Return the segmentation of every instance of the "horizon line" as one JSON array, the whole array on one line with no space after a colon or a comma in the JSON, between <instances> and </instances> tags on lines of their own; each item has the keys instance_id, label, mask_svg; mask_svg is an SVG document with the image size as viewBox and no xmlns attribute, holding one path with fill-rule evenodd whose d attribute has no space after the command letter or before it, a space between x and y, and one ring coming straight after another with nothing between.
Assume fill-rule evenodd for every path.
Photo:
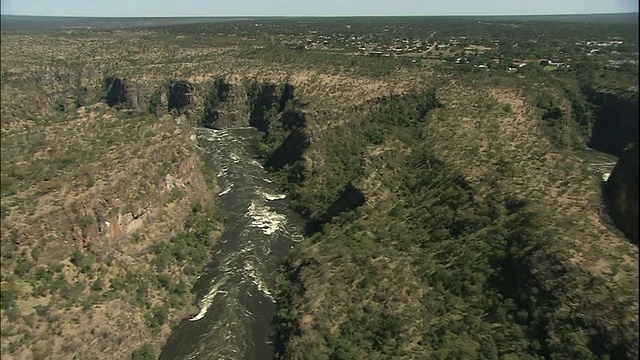
<instances>
[{"instance_id":1,"label":"horizon line","mask_svg":"<svg viewBox=\"0 0 640 360\"><path fill-rule=\"evenodd\" d=\"M389 17L488 17L538 16L581 16L604 15L638 15L639 11L633 11L629 12L606 12L584 13L559 13L537 14L475 14L471 15L467 14L403 14L379 15L204 15L180 15L168 16L160 15L138 16L119 16L97 15L44 15L22 14L0 14L2 16L38 17L43 18L76 18L131 19L168 18L233 18L237 19L244 18L332 18L355 17L376 17L380 18Z\"/></svg>"}]
</instances>

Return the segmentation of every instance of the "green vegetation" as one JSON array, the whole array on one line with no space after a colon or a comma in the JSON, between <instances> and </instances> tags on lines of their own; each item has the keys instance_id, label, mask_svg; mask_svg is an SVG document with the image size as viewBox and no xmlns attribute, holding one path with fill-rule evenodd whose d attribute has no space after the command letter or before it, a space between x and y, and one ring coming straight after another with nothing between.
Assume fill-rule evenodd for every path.
<instances>
[{"instance_id":1,"label":"green vegetation","mask_svg":"<svg viewBox=\"0 0 640 360\"><path fill-rule=\"evenodd\" d=\"M186 219L183 231L166 242L159 242L154 244L149 247L148 251L152 256L151 264L155 267L157 273L162 274L169 264L174 264L185 269L188 264L191 267L200 268L204 266L206 262L210 257L209 252L214 241L211 235L213 231L217 231L224 217L220 210L213 205L203 205L198 202L193 205L191 212ZM159 277L160 283L165 288L170 291L176 290L175 285Z\"/></svg>"},{"instance_id":2,"label":"green vegetation","mask_svg":"<svg viewBox=\"0 0 640 360\"><path fill-rule=\"evenodd\" d=\"M152 346L148 343L145 343L139 348L135 350L132 354L131 359L134 360L153 360L157 359L157 357L155 351Z\"/></svg>"},{"instance_id":3,"label":"green vegetation","mask_svg":"<svg viewBox=\"0 0 640 360\"><path fill-rule=\"evenodd\" d=\"M230 90L230 84L226 83L223 78L217 77L214 81L204 101L204 112L201 124L205 126L212 126L218 119L219 115L218 108L220 104L226 101Z\"/></svg>"},{"instance_id":4,"label":"green vegetation","mask_svg":"<svg viewBox=\"0 0 640 360\"><path fill-rule=\"evenodd\" d=\"M254 126L264 133L256 149L265 166L276 174L293 207L308 219L308 238L295 248L278 279L276 344L282 359L432 358L437 359L624 359L638 357L637 249L599 215L605 212L598 187L600 182L576 155L588 146L617 156L629 142L637 142L637 21L619 21L616 16L574 17L455 17L249 19L173 26L159 18L158 26L124 29L69 27L63 29L6 31L3 17L1 182L2 291L0 297L3 357L42 358L58 353L60 358L153 358L169 327L191 310L189 289L208 257L223 216L212 202L216 176L200 162L190 126ZM169 187L169 174L186 186Z\"/></svg>"},{"instance_id":5,"label":"green vegetation","mask_svg":"<svg viewBox=\"0 0 640 360\"><path fill-rule=\"evenodd\" d=\"M270 83L264 84L253 80L246 85L248 97L248 107L250 111L250 124L263 132L263 137L256 150L258 154L263 160L267 168L277 172L279 177L283 179L282 183L291 189L299 186L304 180L304 162L302 157L309 144L308 138L305 133L306 119L300 103L294 96L294 86L287 81L279 86Z\"/></svg>"},{"instance_id":6,"label":"green vegetation","mask_svg":"<svg viewBox=\"0 0 640 360\"><path fill-rule=\"evenodd\" d=\"M328 167L321 183L308 182L308 194L328 194L323 196L298 195L299 200L321 213L331 207L346 182L362 181L377 172L394 200L343 212L298 248L280 274L276 341L281 358L379 359L396 357L487 359L512 358L632 358L636 352L633 328L623 323L617 325L616 330L600 328L586 316L562 311L568 295L565 286L581 281L581 271L569 265L564 252L558 252L552 244L558 235L550 223L549 214L525 200L494 193L479 198L460 174L434 156L431 150L430 137L425 131L429 111L440 106L432 90L387 100L362 121L336 130L346 142L338 142L327 136L326 159L339 168ZM327 268L342 278L341 283L331 287L331 307L323 307L314 311L313 346L297 347L297 337L310 335L301 333L300 319L306 316L302 299L310 300L319 295L314 290ZM387 144L393 139L399 140L412 149L409 156L397 154L370 160L369 165L359 165L372 147ZM380 275L376 265L381 260L400 268L403 261L410 261L412 283L402 283L397 274ZM400 308L388 305L390 300L402 303ZM403 284L389 289L389 282Z\"/></svg>"},{"instance_id":7,"label":"green vegetation","mask_svg":"<svg viewBox=\"0 0 640 360\"><path fill-rule=\"evenodd\" d=\"M152 93L149 101L148 112L153 114L157 114L162 108L162 91L159 89Z\"/></svg>"},{"instance_id":8,"label":"green vegetation","mask_svg":"<svg viewBox=\"0 0 640 360\"><path fill-rule=\"evenodd\" d=\"M180 125L170 118L110 108L101 103L63 112L53 109L44 116L35 115L23 128L7 109L15 109L15 103L4 106L5 97L3 88L2 174L2 280L2 351L10 356L23 352L29 357L43 358L45 353L59 353L64 357L72 353L84 358L96 358L97 353L107 353L103 348L112 346L120 349L109 353L128 356L139 343L123 344L112 328L140 334L156 347L162 340L158 335L191 309L193 296L189 291L198 272L210 257L210 247L222 222L223 215L213 206L193 205L195 200L209 203L215 186L215 177L200 175L199 151L190 139L191 127L187 124ZM188 177L191 183L168 190L165 185L168 174L178 179ZM120 319L127 319L126 327L104 317L101 312L114 310ZM149 217L147 212L159 214L165 206L171 206L171 216ZM149 251L151 244L170 243L156 255ZM86 349L85 340L100 337L100 345ZM51 339L65 339L63 349ZM155 264L165 262L162 272L157 270ZM77 329L69 333L61 330L66 327ZM45 347L34 344L44 338ZM30 331L30 338L22 338L25 331ZM100 89L102 77L94 82Z\"/></svg>"},{"instance_id":9,"label":"green vegetation","mask_svg":"<svg viewBox=\"0 0 640 360\"><path fill-rule=\"evenodd\" d=\"M580 150L585 149L588 144L591 137L591 131L595 121L592 108L595 107L586 101L585 97L581 92L565 88L563 96L559 98L555 98L544 89L537 94L536 105L540 111L543 130L550 140L553 145L561 149L569 149ZM559 105L559 99L569 102L570 106L565 106L565 110Z\"/></svg>"}]
</instances>

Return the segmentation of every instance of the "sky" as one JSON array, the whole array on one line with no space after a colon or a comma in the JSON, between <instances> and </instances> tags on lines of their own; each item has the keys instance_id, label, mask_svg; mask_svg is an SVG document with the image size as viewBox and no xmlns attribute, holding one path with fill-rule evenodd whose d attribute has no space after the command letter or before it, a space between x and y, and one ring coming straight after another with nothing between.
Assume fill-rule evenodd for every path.
<instances>
[{"instance_id":1,"label":"sky","mask_svg":"<svg viewBox=\"0 0 640 360\"><path fill-rule=\"evenodd\" d=\"M90 16L116 17L183 16L361 16L407 15L524 15L571 14L638 12L638 0L469 0L277 0L1 0L1 13L7 15Z\"/></svg>"}]
</instances>

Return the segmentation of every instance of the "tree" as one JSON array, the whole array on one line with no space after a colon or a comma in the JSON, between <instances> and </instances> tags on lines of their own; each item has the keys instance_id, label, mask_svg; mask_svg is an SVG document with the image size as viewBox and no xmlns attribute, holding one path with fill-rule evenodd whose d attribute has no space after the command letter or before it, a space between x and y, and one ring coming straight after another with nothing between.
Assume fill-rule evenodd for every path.
<instances>
[{"instance_id":1,"label":"tree","mask_svg":"<svg viewBox=\"0 0 640 360\"><path fill-rule=\"evenodd\" d=\"M135 350L132 354L132 360L155 360L157 357L154 348L148 343L144 343L142 346Z\"/></svg>"},{"instance_id":2,"label":"tree","mask_svg":"<svg viewBox=\"0 0 640 360\"><path fill-rule=\"evenodd\" d=\"M231 87L230 83L226 83L222 77L216 77L205 99L205 103L203 117L201 122L205 125L213 125L217 120L219 116L218 107L228 99L229 94Z\"/></svg>"},{"instance_id":3,"label":"tree","mask_svg":"<svg viewBox=\"0 0 640 360\"><path fill-rule=\"evenodd\" d=\"M533 75L537 76L543 74L544 70L542 66L537 61L533 61L528 64L527 65L520 68L520 72L526 75Z\"/></svg>"}]
</instances>

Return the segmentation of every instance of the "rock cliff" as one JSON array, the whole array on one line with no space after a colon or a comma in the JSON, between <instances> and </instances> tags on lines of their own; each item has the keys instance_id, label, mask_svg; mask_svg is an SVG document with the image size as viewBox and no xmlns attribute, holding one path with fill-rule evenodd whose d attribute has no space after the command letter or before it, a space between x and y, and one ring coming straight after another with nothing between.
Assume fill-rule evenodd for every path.
<instances>
[{"instance_id":1,"label":"rock cliff","mask_svg":"<svg viewBox=\"0 0 640 360\"><path fill-rule=\"evenodd\" d=\"M606 187L608 197L610 204L613 219L618 228L624 232L631 242L638 245L638 144L634 143L623 150L618 161L609 178Z\"/></svg>"},{"instance_id":2,"label":"rock cliff","mask_svg":"<svg viewBox=\"0 0 640 360\"><path fill-rule=\"evenodd\" d=\"M592 90L586 92L587 99L596 106L595 113L595 122L593 126L589 147L614 155L619 156L623 149L630 143L638 143L638 102L637 93L635 95L630 94L626 95L617 93Z\"/></svg>"}]
</instances>

